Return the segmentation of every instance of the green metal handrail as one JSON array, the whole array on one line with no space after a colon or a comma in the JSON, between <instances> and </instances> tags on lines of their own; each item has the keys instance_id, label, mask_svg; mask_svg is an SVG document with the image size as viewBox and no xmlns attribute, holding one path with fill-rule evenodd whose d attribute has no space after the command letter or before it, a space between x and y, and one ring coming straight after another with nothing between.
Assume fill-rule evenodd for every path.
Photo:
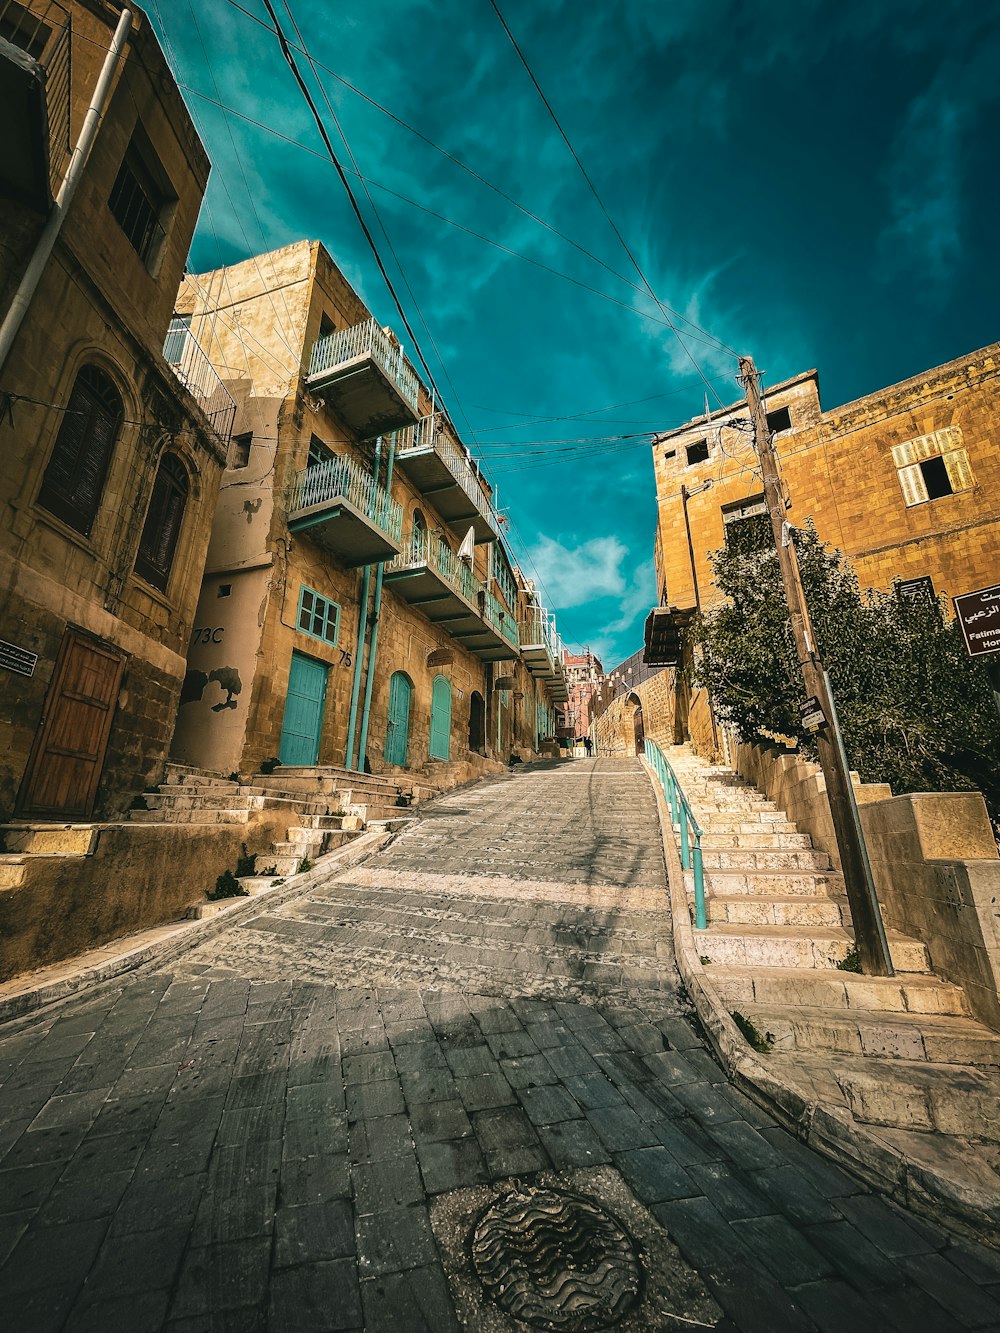
<instances>
[{"instance_id":1,"label":"green metal handrail","mask_svg":"<svg viewBox=\"0 0 1000 1333\"><path fill-rule=\"evenodd\" d=\"M645 757L656 773L671 811L672 824L680 826L681 862L683 870L693 870L695 898L695 924L698 929L705 929L707 925L704 885L703 861L701 843L702 830L696 820L678 779L661 748L656 742L646 738L644 742Z\"/></svg>"}]
</instances>

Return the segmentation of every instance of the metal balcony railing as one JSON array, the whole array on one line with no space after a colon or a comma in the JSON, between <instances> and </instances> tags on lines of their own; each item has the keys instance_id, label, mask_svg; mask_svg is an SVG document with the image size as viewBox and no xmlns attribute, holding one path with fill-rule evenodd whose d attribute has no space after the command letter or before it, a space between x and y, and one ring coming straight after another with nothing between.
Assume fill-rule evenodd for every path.
<instances>
[{"instance_id":1,"label":"metal balcony railing","mask_svg":"<svg viewBox=\"0 0 1000 1333\"><path fill-rule=\"evenodd\" d=\"M425 566L433 570L474 606L482 586L467 564L458 558L446 543L425 529L418 528L412 531L406 547L386 568L386 572L404 571Z\"/></svg>"},{"instance_id":2,"label":"metal balcony railing","mask_svg":"<svg viewBox=\"0 0 1000 1333\"><path fill-rule=\"evenodd\" d=\"M397 447L400 454L410 451L432 448L445 463L455 480L485 518L491 519L492 507L486 489L464 450L454 441L443 426L441 414L433 414L423 418L412 426L400 431L397 438Z\"/></svg>"},{"instance_id":3,"label":"metal balcony railing","mask_svg":"<svg viewBox=\"0 0 1000 1333\"><path fill-rule=\"evenodd\" d=\"M402 530L403 509L399 503L391 499L384 487L352 460L340 456L330 462L307 467L298 473L289 491L288 502L289 519L302 511L345 499L395 543L399 542Z\"/></svg>"},{"instance_id":4,"label":"metal balcony railing","mask_svg":"<svg viewBox=\"0 0 1000 1333\"><path fill-rule=\"evenodd\" d=\"M180 383L192 394L222 442L229 442L236 413L236 403L210 361L191 332L187 319L176 317L171 320L164 346L163 354Z\"/></svg>"},{"instance_id":5,"label":"metal balcony railing","mask_svg":"<svg viewBox=\"0 0 1000 1333\"><path fill-rule=\"evenodd\" d=\"M340 365L366 356L371 357L391 380L404 400L416 409L418 405L419 381L398 343L388 335L374 318L361 324L336 331L317 340L313 347L308 374L312 376L331 370Z\"/></svg>"},{"instance_id":6,"label":"metal balcony railing","mask_svg":"<svg viewBox=\"0 0 1000 1333\"><path fill-rule=\"evenodd\" d=\"M549 614L541 610L536 610L523 620L520 627L520 641L523 646L544 646L555 664L562 662L562 643Z\"/></svg>"},{"instance_id":7,"label":"metal balcony railing","mask_svg":"<svg viewBox=\"0 0 1000 1333\"><path fill-rule=\"evenodd\" d=\"M484 619L516 650L520 647L520 639L517 621L505 609L496 597L491 592L485 592Z\"/></svg>"}]
</instances>

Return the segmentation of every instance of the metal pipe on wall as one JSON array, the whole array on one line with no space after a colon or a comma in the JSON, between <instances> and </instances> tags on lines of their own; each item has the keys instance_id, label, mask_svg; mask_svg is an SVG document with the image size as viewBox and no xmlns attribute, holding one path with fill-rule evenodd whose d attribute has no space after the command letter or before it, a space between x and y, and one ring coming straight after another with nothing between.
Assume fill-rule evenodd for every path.
<instances>
[{"instance_id":1,"label":"metal pipe on wall","mask_svg":"<svg viewBox=\"0 0 1000 1333\"><path fill-rule=\"evenodd\" d=\"M354 751L364 651L367 640L368 622L368 608L372 565L365 565L363 575L361 596L359 600L359 614L357 638L348 726L348 738L345 759L345 768L352 769L354 762ZM380 435L376 443L374 472L376 483L378 479L382 440Z\"/></svg>"},{"instance_id":2,"label":"metal pipe on wall","mask_svg":"<svg viewBox=\"0 0 1000 1333\"><path fill-rule=\"evenodd\" d=\"M110 100L112 81L131 29L132 15L130 10L124 9L121 14L92 97L64 179L13 299L0 327L0 370L4 365L32 301L61 230L71 203L82 177Z\"/></svg>"},{"instance_id":3,"label":"metal pipe on wall","mask_svg":"<svg viewBox=\"0 0 1000 1333\"><path fill-rule=\"evenodd\" d=\"M377 648L380 619L384 566L382 561L377 567L373 614L373 621L360 735L358 758L359 768L363 768L366 750ZM396 437L394 432L390 437L387 468L386 493L390 496Z\"/></svg>"}]
</instances>

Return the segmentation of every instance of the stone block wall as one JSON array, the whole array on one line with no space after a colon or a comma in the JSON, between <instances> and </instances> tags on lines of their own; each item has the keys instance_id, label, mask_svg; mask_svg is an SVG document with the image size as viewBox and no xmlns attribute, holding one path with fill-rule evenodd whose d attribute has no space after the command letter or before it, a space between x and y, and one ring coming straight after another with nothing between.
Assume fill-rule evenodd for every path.
<instances>
[{"instance_id":1,"label":"stone block wall","mask_svg":"<svg viewBox=\"0 0 1000 1333\"><path fill-rule=\"evenodd\" d=\"M1000 860L983 797L977 792L911 794L893 797L887 784L862 784L852 775L874 879L886 926L919 939L926 946L934 972L962 987L977 1018L1000 1030ZM818 847L828 852L836 868L840 866L823 776L818 766L795 754L737 742L732 747L733 768L778 805Z\"/></svg>"}]
</instances>

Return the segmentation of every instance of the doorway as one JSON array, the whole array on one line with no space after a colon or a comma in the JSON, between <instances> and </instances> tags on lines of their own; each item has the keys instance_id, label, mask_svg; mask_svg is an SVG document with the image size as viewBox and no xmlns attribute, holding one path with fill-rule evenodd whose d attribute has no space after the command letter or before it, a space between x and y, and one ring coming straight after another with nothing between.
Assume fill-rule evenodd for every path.
<instances>
[{"instance_id":1,"label":"doorway","mask_svg":"<svg viewBox=\"0 0 1000 1333\"><path fill-rule=\"evenodd\" d=\"M433 681L429 745L429 757L446 760L450 757L452 694L450 682L444 676L438 675Z\"/></svg>"},{"instance_id":2,"label":"doorway","mask_svg":"<svg viewBox=\"0 0 1000 1333\"><path fill-rule=\"evenodd\" d=\"M281 764L288 766L314 766L318 763L328 671L327 666L294 650L291 661L279 754Z\"/></svg>"},{"instance_id":3,"label":"doorway","mask_svg":"<svg viewBox=\"0 0 1000 1333\"><path fill-rule=\"evenodd\" d=\"M65 630L18 799L17 814L28 817L89 819L93 813L127 655L116 648L74 629Z\"/></svg>"},{"instance_id":4,"label":"doorway","mask_svg":"<svg viewBox=\"0 0 1000 1333\"><path fill-rule=\"evenodd\" d=\"M386 762L392 765L406 767L407 755L411 698L413 686L409 678L404 672L397 672L392 675L390 682L389 707L384 754Z\"/></svg>"},{"instance_id":5,"label":"doorway","mask_svg":"<svg viewBox=\"0 0 1000 1333\"><path fill-rule=\"evenodd\" d=\"M470 697L469 726L468 738L469 750L476 753L482 753L485 748L485 729L486 723L484 698L478 691L474 691Z\"/></svg>"},{"instance_id":6,"label":"doorway","mask_svg":"<svg viewBox=\"0 0 1000 1333\"><path fill-rule=\"evenodd\" d=\"M638 696L633 693L626 698L626 703L633 706L632 722L633 742L634 746L633 753L637 756L641 756L645 753L644 744L645 737L642 705Z\"/></svg>"}]
</instances>

